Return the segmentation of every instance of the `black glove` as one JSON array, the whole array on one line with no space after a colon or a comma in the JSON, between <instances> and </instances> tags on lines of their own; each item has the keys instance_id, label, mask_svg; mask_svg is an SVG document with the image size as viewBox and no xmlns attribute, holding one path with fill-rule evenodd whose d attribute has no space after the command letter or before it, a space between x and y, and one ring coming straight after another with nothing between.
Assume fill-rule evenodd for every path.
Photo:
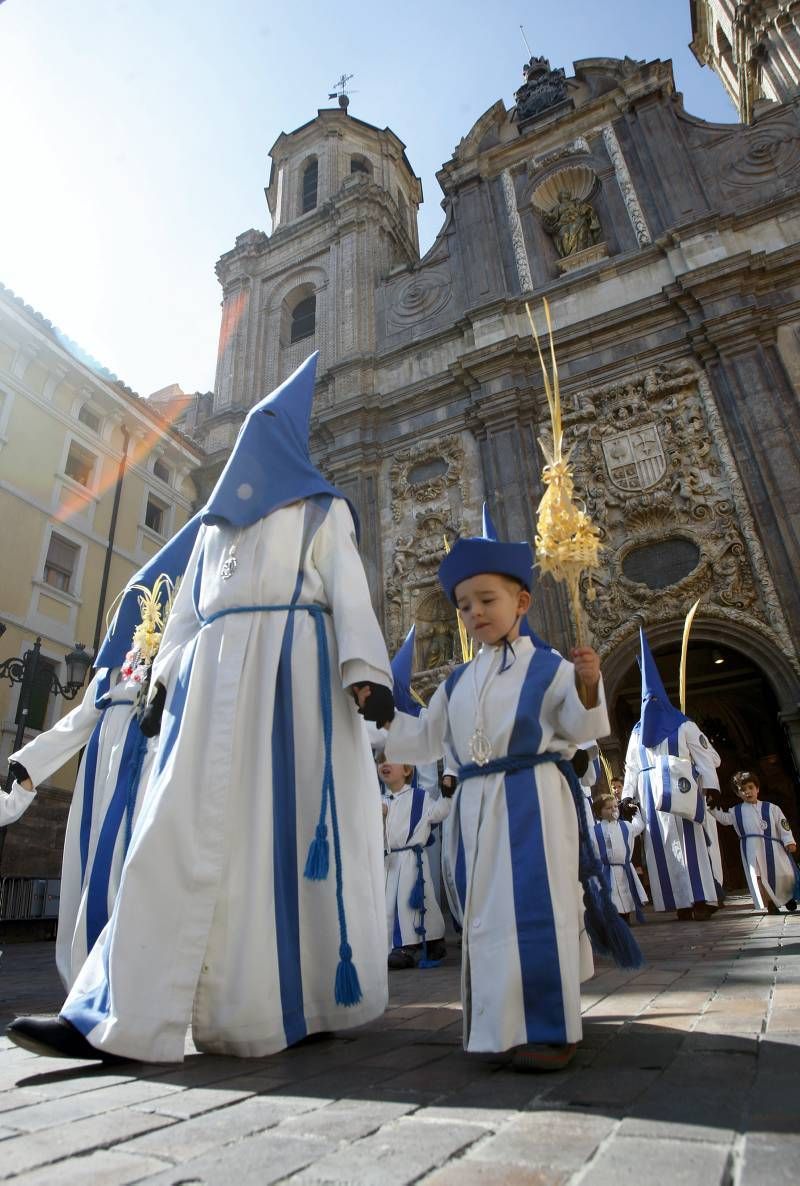
<instances>
[{"instance_id":1,"label":"black glove","mask_svg":"<svg viewBox=\"0 0 800 1186\"><path fill-rule=\"evenodd\" d=\"M446 798L451 798L456 790L458 784L458 780L456 776L451 774L443 774L439 783L442 796Z\"/></svg>"},{"instance_id":2,"label":"black glove","mask_svg":"<svg viewBox=\"0 0 800 1186\"><path fill-rule=\"evenodd\" d=\"M716 788L707 788L704 792L706 803L709 808L716 809L721 809L723 805L722 792Z\"/></svg>"},{"instance_id":3,"label":"black glove","mask_svg":"<svg viewBox=\"0 0 800 1186\"><path fill-rule=\"evenodd\" d=\"M359 714L367 721L374 723L380 728L390 723L394 717L394 701L392 691L383 685L367 681L352 685L353 695L357 705ZM368 687L370 693L363 707L358 705L357 691Z\"/></svg>"},{"instance_id":4,"label":"black glove","mask_svg":"<svg viewBox=\"0 0 800 1186\"><path fill-rule=\"evenodd\" d=\"M580 780L587 771L589 764L589 756L586 750L578 749L570 760L576 775Z\"/></svg>"},{"instance_id":5,"label":"black glove","mask_svg":"<svg viewBox=\"0 0 800 1186\"><path fill-rule=\"evenodd\" d=\"M156 736L160 731L162 717L166 699L166 687L162 684L158 683L154 694L148 703L140 719L140 728L143 734L149 738Z\"/></svg>"},{"instance_id":6,"label":"black glove","mask_svg":"<svg viewBox=\"0 0 800 1186\"><path fill-rule=\"evenodd\" d=\"M14 760L9 760L9 770L15 781L21 784L24 781L30 779L29 771L20 763Z\"/></svg>"},{"instance_id":7,"label":"black glove","mask_svg":"<svg viewBox=\"0 0 800 1186\"><path fill-rule=\"evenodd\" d=\"M634 819L639 810L639 804L631 797L625 797L620 801L619 808L620 818L628 822Z\"/></svg>"}]
</instances>

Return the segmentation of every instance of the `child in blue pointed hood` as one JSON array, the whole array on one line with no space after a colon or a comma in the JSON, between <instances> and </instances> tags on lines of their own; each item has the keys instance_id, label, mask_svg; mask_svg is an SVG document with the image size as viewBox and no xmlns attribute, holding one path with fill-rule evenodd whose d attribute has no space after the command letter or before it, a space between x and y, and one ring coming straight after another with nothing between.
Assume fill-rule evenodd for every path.
<instances>
[{"instance_id":1,"label":"child in blue pointed hood","mask_svg":"<svg viewBox=\"0 0 800 1186\"><path fill-rule=\"evenodd\" d=\"M368 683L382 705L378 723L391 713L392 674L356 544L356 515L347 500L316 470L308 454L308 434L317 355L249 413L227 465L201 514L202 524L153 669L148 726L156 730L163 705L158 754L144 813L136 827L113 917L80 974L56 1024L17 1025L13 1040L75 1057L130 1057L153 1061L182 1061L188 1023L200 1050L257 1058L278 1051L314 1032L362 1024L383 1012L387 998L380 806L367 736L350 689Z\"/></svg>"}]
</instances>

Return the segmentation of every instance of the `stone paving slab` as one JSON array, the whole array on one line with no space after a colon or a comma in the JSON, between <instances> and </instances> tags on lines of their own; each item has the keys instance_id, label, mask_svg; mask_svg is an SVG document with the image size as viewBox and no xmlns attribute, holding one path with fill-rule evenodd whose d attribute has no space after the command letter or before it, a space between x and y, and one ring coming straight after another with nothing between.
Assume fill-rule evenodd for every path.
<instances>
[{"instance_id":1,"label":"stone paving slab","mask_svg":"<svg viewBox=\"0 0 800 1186\"><path fill-rule=\"evenodd\" d=\"M191 1045L184 1065L107 1067L37 1058L0 1039L0 1181L18 1186L127 1186L266 1186L270 1183L313 1186L619 1186L647 1181L648 1186L777 1186L796 1181L800 1155L797 1084L800 1080L800 917L763 915L738 898L707 923L680 923L651 914L636 932L649 962L640 972L623 972L602 963L584 991L584 1040L573 1065L559 1075L514 1075L504 1055L466 1056L461 1049L458 949L439 968L391 974L391 1007L380 1021L264 1059L247 1060L199 1055ZM50 943L8 944L0 960L0 1024L20 1012L56 1010L62 1000Z\"/></svg>"}]
</instances>

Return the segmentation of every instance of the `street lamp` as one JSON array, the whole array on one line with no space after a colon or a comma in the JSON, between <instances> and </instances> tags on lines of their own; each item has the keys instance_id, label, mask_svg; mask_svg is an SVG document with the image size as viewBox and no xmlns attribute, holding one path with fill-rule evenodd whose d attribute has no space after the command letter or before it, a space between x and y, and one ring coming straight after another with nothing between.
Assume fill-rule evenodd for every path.
<instances>
[{"instance_id":1,"label":"street lamp","mask_svg":"<svg viewBox=\"0 0 800 1186\"><path fill-rule=\"evenodd\" d=\"M67 683L63 686L54 671L48 668L41 668L40 661L41 637L37 637L32 649L27 651L21 659L16 657L0 662L0 681L7 679L12 686L17 683L22 684L17 715L17 728L12 752L16 752L22 745L29 715L31 699L34 689L46 688L49 694L62 696L67 700L73 700L84 683L87 672L94 660L81 643L77 643L74 650L65 656L67 672ZM10 789L13 778L10 771L5 781L5 790Z\"/></svg>"}]
</instances>

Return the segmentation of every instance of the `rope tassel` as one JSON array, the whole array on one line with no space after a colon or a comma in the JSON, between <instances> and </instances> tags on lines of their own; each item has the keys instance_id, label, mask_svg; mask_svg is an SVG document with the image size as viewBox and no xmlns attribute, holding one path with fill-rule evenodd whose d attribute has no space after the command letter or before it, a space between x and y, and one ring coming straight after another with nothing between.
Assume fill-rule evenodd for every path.
<instances>
[{"instance_id":1,"label":"rope tassel","mask_svg":"<svg viewBox=\"0 0 800 1186\"><path fill-rule=\"evenodd\" d=\"M340 946L340 960L337 968L335 980L335 1000L338 1005L348 1007L358 1004L362 998L362 992L356 967L352 961L352 951L349 944L345 941Z\"/></svg>"}]
</instances>

